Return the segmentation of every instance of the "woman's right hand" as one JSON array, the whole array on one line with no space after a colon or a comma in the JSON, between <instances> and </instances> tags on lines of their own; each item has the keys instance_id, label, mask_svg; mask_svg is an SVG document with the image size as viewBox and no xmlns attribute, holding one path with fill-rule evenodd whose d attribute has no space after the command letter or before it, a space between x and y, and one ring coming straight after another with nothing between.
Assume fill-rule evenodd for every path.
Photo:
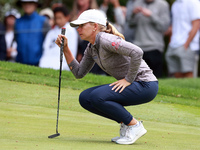
<instances>
[{"instance_id":1,"label":"woman's right hand","mask_svg":"<svg viewBox=\"0 0 200 150\"><path fill-rule=\"evenodd\" d=\"M55 42L59 47L61 47L62 39L63 37L64 39L64 47L67 47L68 45L68 40L66 36L61 34L59 34Z\"/></svg>"},{"instance_id":2,"label":"woman's right hand","mask_svg":"<svg viewBox=\"0 0 200 150\"><path fill-rule=\"evenodd\" d=\"M68 46L68 40L66 36L61 34L59 34L55 42L59 47L61 47L62 39L63 37L64 39L64 50L63 48L64 55L68 64L69 64L75 59Z\"/></svg>"}]
</instances>

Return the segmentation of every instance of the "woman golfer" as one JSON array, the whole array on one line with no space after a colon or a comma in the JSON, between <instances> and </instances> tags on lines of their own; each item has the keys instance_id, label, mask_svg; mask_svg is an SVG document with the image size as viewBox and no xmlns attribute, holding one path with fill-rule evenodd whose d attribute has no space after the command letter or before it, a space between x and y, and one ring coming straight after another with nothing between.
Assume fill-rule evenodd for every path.
<instances>
[{"instance_id":1,"label":"woman golfer","mask_svg":"<svg viewBox=\"0 0 200 150\"><path fill-rule=\"evenodd\" d=\"M158 91L158 82L151 69L150 69L142 58L143 52L140 48L135 45L124 40L124 36L117 31L111 24L107 23L107 20L105 16L101 11L93 9L85 11L79 16L77 20L70 22L71 27L77 27L77 30L82 40L90 41L87 47L81 62L79 64L72 54L68 46L68 39L63 35L58 35L56 43L59 47L61 44L61 39L64 38L64 54L70 69L76 78L82 78L89 72L95 63L96 63L107 73L118 80L114 83L90 88L82 92L79 97L80 105L87 110L98 115L111 119L121 124L120 127L120 136L112 139L112 141L121 144L132 144L139 138L144 135L147 131L144 127L141 121L137 121L123 106L137 105L149 102L154 99Z\"/></svg>"}]
</instances>

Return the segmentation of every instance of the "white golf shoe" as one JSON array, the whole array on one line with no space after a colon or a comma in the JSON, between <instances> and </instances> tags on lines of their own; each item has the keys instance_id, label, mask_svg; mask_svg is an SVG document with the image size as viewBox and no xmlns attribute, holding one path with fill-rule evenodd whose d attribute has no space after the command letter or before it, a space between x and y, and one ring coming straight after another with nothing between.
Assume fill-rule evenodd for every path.
<instances>
[{"instance_id":1,"label":"white golf shoe","mask_svg":"<svg viewBox=\"0 0 200 150\"><path fill-rule=\"evenodd\" d=\"M147 131L144 127L141 121L137 124L139 125L133 126L127 126L126 133L124 137L120 138L114 142L118 143L116 144L133 144L134 142L145 134L146 134Z\"/></svg>"},{"instance_id":2,"label":"white golf shoe","mask_svg":"<svg viewBox=\"0 0 200 150\"><path fill-rule=\"evenodd\" d=\"M113 142L115 142L119 139L125 136L126 132L126 130L128 126L123 123L120 125L120 131L119 129L120 137L115 137L110 140Z\"/></svg>"}]
</instances>

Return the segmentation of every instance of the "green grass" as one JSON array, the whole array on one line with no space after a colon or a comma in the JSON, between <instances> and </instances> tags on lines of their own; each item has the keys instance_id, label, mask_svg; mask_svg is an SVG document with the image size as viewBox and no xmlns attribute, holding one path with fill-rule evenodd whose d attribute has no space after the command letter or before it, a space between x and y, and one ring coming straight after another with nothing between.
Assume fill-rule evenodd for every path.
<instances>
[{"instance_id":1,"label":"green grass","mask_svg":"<svg viewBox=\"0 0 200 150\"><path fill-rule=\"evenodd\" d=\"M139 120L143 120L145 128L148 130L147 134L132 145L119 145L109 142L111 138L118 135L119 125L114 122L90 113L83 109L78 102L78 97L81 91L92 86L109 83L116 81L112 77L100 76L90 74L80 80L76 80L70 72L63 71L62 76L61 101L60 106L59 131L62 135L53 139L47 139L48 135L55 134L57 105L58 81L59 71L48 69L43 69L35 67L18 64L13 64L5 62L0 62L0 135L1 133L0 141L1 145L0 150L23 149L39 149L59 150L63 149L76 150L82 149L93 150L119 150L134 149L139 150L143 149L154 150L168 149L173 150L196 150L200 149L200 113L199 109L200 103L200 79L165 79L159 80L159 93L153 102L137 106L130 106L126 108Z\"/></svg>"},{"instance_id":2,"label":"green grass","mask_svg":"<svg viewBox=\"0 0 200 150\"><path fill-rule=\"evenodd\" d=\"M195 78L197 79L163 79L159 80L159 95L161 95L160 99L158 99L159 102L176 103L185 105L196 106L200 107L200 78ZM18 64L14 64L6 62L0 62L0 79L13 81L29 83L34 84L42 84L44 85L57 87L58 83L59 71L57 71L50 69L43 69L36 67ZM114 82L115 80L114 78L106 76L101 76L90 74L86 75L83 79L78 79L80 80L75 79L72 73L67 71L63 71L62 74L62 87L65 88L70 88L76 90L83 90L90 87L97 85L106 84Z\"/></svg>"}]
</instances>

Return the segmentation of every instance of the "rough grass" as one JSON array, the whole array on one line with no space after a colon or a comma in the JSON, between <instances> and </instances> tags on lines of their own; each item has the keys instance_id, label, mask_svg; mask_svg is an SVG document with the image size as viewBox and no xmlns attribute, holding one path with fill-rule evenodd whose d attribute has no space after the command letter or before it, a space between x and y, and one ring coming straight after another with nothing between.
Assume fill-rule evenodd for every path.
<instances>
[{"instance_id":1,"label":"rough grass","mask_svg":"<svg viewBox=\"0 0 200 150\"><path fill-rule=\"evenodd\" d=\"M195 78L197 79L160 79L159 82L159 95L161 95L160 99L158 100L159 102L176 103L185 105L196 106L200 107L200 78ZM56 87L58 87L58 83L59 71L57 71L50 69L43 69L36 67L19 64L14 64L7 62L0 62L0 79L8 80L13 81L29 83L34 84L41 84ZM78 79L80 80L75 79L72 73L67 71L63 71L62 74L62 87L66 88L70 88L76 90L83 90L90 87L97 85L106 84L114 82L115 80L114 78L107 76L102 76L90 74L86 75L83 79Z\"/></svg>"},{"instance_id":2,"label":"rough grass","mask_svg":"<svg viewBox=\"0 0 200 150\"><path fill-rule=\"evenodd\" d=\"M100 76L90 74L80 80L76 80L70 72L63 71L62 78L61 101L60 109L59 128L61 135L54 139L48 139L47 136L55 133L58 84L58 78L59 72L51 69L44 69L18 64L13 64L4 62L0 62L0 130L1 135L0 140L1 145L0 149L42 149L40 150L49 149L62 149L77 150L82 149L97 150L104 149L108 150L135 149L139 150L144 149L152 150L157 149L170 149L175 150L180 149L196 150L200 149L199 138L200 140L200 113L199 108L200 104L199 79L187 79L183 80L171 79L165 79L159 80L160 87L158 96L150 103L137 106L131 106L126 108L139 120L143 120L145 128L148 130L147 134L132 145L118 145L110 142L111 138L118 135L119 126L114 122L90 113L81 108L78 102L78 97L81 91L89 87L101 84L111 83L116 80L110 77Z\"/></svg>"}]
</instances>

